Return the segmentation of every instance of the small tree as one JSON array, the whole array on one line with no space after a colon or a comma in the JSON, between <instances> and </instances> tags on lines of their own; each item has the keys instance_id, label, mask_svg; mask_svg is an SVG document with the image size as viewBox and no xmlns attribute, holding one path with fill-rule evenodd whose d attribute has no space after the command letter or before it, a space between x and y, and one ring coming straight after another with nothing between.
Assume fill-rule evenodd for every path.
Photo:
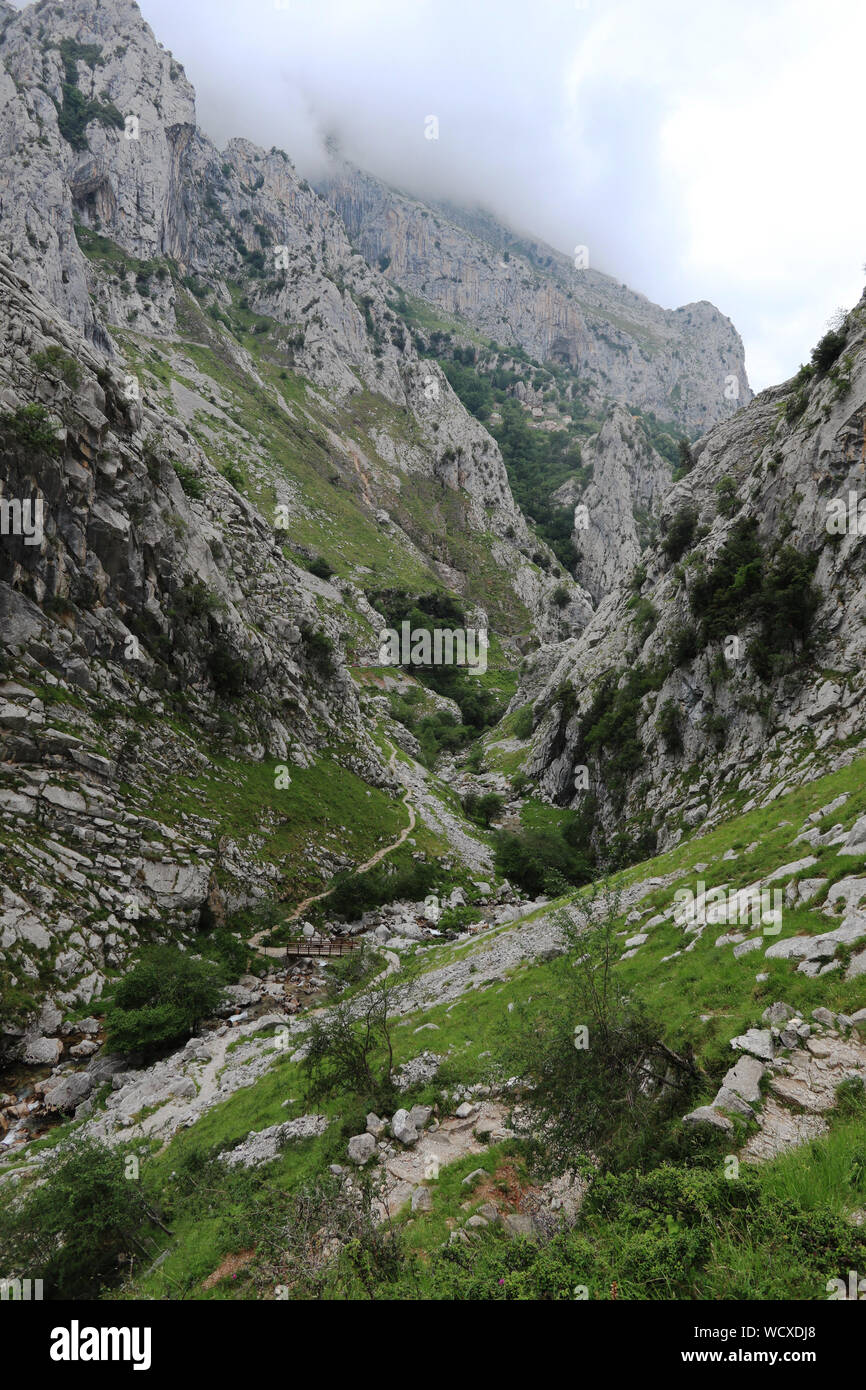
<instances>
[{"instance_id":1,"label":"small tree","mask_svg":"<svg viewBox=\"0 0 866 1390\"><path fill-rule=\"evenodd\" d=\"M308 1092L312 1100L318 1102L338 1092L345 1091L374 1100L386 1099L392 1093L393 1047L392 1031L394 1024L392 1013L400 993L400 987L387 976L382 976L356 999L337 1004L326 1017L315 1019L308 1035L303 1067L308 1079Z\"/></svg>"},{"instance_id":2,"label":"small tree","mask_svg":"<svg viewBox=\"0 0 866 1390\"><path fill-rule=\"evenodd\" d=\"M481 795L471 792L462 798L462 806L467 816L484 826L489 826L493 820L500 816L504 807L504 798L496 793L486 793Z\"/></svg>"},{"instance_id":3,"label":"small tree","mask_svg":"<svg viewBox=\"0 0 866 1390\"><path fill-rule=\"evenodd\" d=\"M260 1297L271 1297L275 1286L287 1287L293 1300L376 1298L377 1289L403 1276L411 1278L414 1270L389 1217L384 1177L379 1173L361 1170L348 1185L326 1172L291 1194L269 1182L259 1173L245 1174L238 1181L238 1196L223 1223L223 1236L231 1249L255 1249L255 1257L245 1273ZM224 1173L216 1181L224 1185Z\"/></svg>"},{"instance_id":4,"label":"small tree","mask_svg":"<svg viewBox=\"0 0 866 1390\"><path fill-rule=\"evenodd\" d=\"M689 439L686 437L682 437L677 441L678 461L678 466L675 476L678 478L688 474L694 466L694 457Z\"/></svg>"},{"instance_id":5,"label":"small tree","mask_svg":"<svg viewBox=\"0 0 866 1390\"><path fill-rule=\"evenodd\" d=\"M564 955L551 966L551 988L543 998L534 990L534 1008L527 1005L508 1021L503 1060L505 1070L526 1079L528 1097L515 1117L514 1125L528 1136L535 1161L543 1171L555 1173L596 1165L615 1167L632 1164L668 1110L663 1101L675 1098L679 1105L699 1073L690 1055L680 1056L664 1044L660 1026L649 1017L640 1002L622 993L614 967L622 949L616 930L620 904L607 886L598 885L596 895L584 904L585 916L576 922L567 911L558 914L557 922L567 947Z\"/></svg>"},{"instance_id":6,"label":"small tree","mask_svg":"<svg viewBox=\"0 0 866 1390\"><path fill-rule=\"evenodd\" d=\"M19 1269L24 1276L43 1278L47 1297L57 1299L92 1299L98 1297L101 1288L119 1278L121 1257L137 1251L150 1262L155 1250L145 1242L148 1223L162 1224L150 1207L141 1182L126 1179L124 1153L84 1139L48 1166L46 1178L21 1201L0 1210L0 1245L4 1253L4 1275Z\"/></svg>"},{"instance_id":7,"label":"small tree","mask_svg":"<svg viewBox=\"0 0 866 1390\"><path fill-rule=\"evenodd\" d=\"M669 562L676 563L693 543L698 517L695 508L689 505L684 505L677 512L670 522L662 543L662 548Z\"/></svg>"}]
</instances>

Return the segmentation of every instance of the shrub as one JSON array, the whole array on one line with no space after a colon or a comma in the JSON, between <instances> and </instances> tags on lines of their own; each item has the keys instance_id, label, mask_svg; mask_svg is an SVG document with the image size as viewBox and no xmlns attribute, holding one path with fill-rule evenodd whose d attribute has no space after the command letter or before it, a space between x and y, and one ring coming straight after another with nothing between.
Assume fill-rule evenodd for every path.
<instances>
[{"instance_id":1,"label":"shrub","mask_svg":"<svg viewBox=\"0 0 866 1390\"><path fill-rule=\"evenodd\" d=\"M515 711L512 717L512 728L514 737L522 740L527 739L532 735L534 721L532 704L526 704Z\"/></svg>"},{"instance_id":2,"label":"shrub","mask_svg":"<svg viewBox=\"0 0 866 1390\"><path fill-rule=\"evenodd\" d=\"M688 437L681 437L677 442L677 467L675 471L677 478L684 476L690 472L694 465L694 457Z\"/></svg>"},{"instance_id":3,"label":"shrub","mask_svg":"<svg viewBox=\"0 0 866 1390\"><path fill-rule=\"evenodd\" d=\"M187 496L200 501L205 497L206 491L203 480L186 464L178 461L173 462L173 467L183 490Z\"/></svg>"},{"instance_id":4,"label":"shrub","mask_svg":"<svg viewBox=\"0 0 866 1390\"><path fill-rule=\"evenodd\" d=\"M106 1015L106 1043L108 1050L126 1053L141 1049L152 1050L193 1032L201 1019L214 1013L220 1003L223 978L222 970L213 962L197 959L175 947L165 945L149 947L143 952L133 967L111 990Z\"/></svg>"},{"instance_id":5,"label":"shrub","mask_svg":"<svg viewBox=\"0 0 866 1390\"><path fill-rule=\"evenodd\" d=\"M669 562L676 563L691 545L694 539L697 525L697 512L693 506L686 504L678 510L668 524L662 544L662 548Z\"/></svg>"},{"instance_id":6,"label":"shrub","mask_svg":"<svg viewBox=\"0 0 866 1390\"><path fill-rule=\"evenodd\" d=\"M16 447L45 454L57 456L61 451L61 444L56 435L56 427L46 409L41 404L33 403L8 412L0 412L0 431L9 447Z\"/></svg>"},{"instance_id":7,"label":"shrub","mask_svg":"<svg viewBox=\"0 0 866 1390\"><path fill-rule=\"evenodd\" d=\"M730 475L726 475L716 484L716 492L720 514L726 517L730 517L737 511L737 490L735 481Z\"/></svg>"},{"instance_id":8,"label":"shrub","mask_svg":"<svg viewBox=\"0 0 866 1390\"><path fill-rule=\"evenodd\" d=\"M247 480L246 475L236 463L229 461L223 465L221 472L225 478L237 491L241 491L246 486Z\"/></svg>"},{"instance_id":9,"label":"shrub","mask_svg":"<svg viewBox=\"0 0 866 1390\"><path fill-rule=\"evenodd\" d=\"M438 928L449 935L459 932L481 919L481 913L477 908L469 904L465 904L447 908L443 911L437 923Z\"/></svg>"},{"instance_id":10,"label":"shrub","mask_svg":"<svg viewBox=\"0 0 866 1390\"><path fill-rule=\"evenodd\" d=\"M638 641L643 642L656 626L658 619L658 611L650 599L633 596L628 605L633 611L633 622L637 631Z\"/></svg>"},{"instance_id":11,"label":"shrub","mask_svg":"<svg viewBox=\"0 0 866 1390\"><path fill-rule=\"evenodd\" d=\"M705 717L702 726L704 731L713 743L716 749L721 750L725 746L729 722L726 716L716 713L711 713Z\"/></svg>"},{"instance_id":12,"label":"shrub","mask_svg":"<svg viewBox=\"0 0 866 1390\"><path fill-rule=\"evenodd\" d=\"M381 1216L387 1201L379 1175L361 1169L349 1184L329 1172L288 1193L255 1171L232 1174L232 1200L223 1224L222 1237L227 1250L250 1250L256 1253L244 1273L258 1298L272 1298L275 1286L288 1287L294 1300L375 1299L382 1287L402 1286L408 1298L416 1291L415 1260L405 1252L388 1217ZM197 1185L209 1191L226 1186L225 1172L195 1176Z\"/></svg>"},{"instance_id":13,"label":"shrub","mask_svg":"<svg viewBox=\"0 0 866 1390\"><path fill-rule=\"evenodd\" d=\"M496 865L499 872L532 896L549 891L557 892L560 882L576 885L588 882L592 877L592 866L586 854L568 844L562 835L554 831L537 829L523 829L519 832L501 831L496 833L494 842Z\"/></svg>"},{"instance_id":14,"label":"shrub","mask_svg":"<svg viewBox=\"0 0 866 1390\"><path fill-rule=\"evenodd\" d=\"M308 623L303 623L300 628L304 652L307 660L322 677L329 678L335 673L334 652L334 647L333 643L326 633L314 628Z\"/></svg>"},{"instance_id":15,"label":"shrub","mask_svg":"<svg viewBox=\"0 0 866 1390\"><path fill-rule=\"evenodd\" d=\"M737 630L761 589L763 565L757 519L744 518L734 524L712 570L696 580L689 594L690 608L695 617L701 619L700 633L701 647Z\"/></svg>"},{"instance_id":16,"label":"shrub","mask_svg":"<svg viewBox=\"0 0 866 1390\"><path fill-rule=\"evenodd\" d=\"M190 580L174 594L171 614L180 624L203 617L218 610L221 606L221 600L202 580Z\"/></svg>"},{"instance_id":17,"label":"shrub","mask_svg":"<svg viewBox=\"0 0 866 1390\"><path fill-rule=\"evenodd\" d=\"M656 722L656 729L663 741L667 751L675 753L682 750L683 744L679 721L679 711L672 700L666 700L661 707Z\"/></svg>"},{"instance_id":18,"label":"shrub","mask_svg":"<svg viewBox=\"0 0 866 1390\"><path fill-rule=\"evenodd\" d=\"M387 863L381 863L364 874L345 872L335 875L327 901L329 913L355 919L364 912L398 899L420 901L434 889L438 875L434 865L423 860L391 858Z\"/></svg>"},{"instance_id":19,"label":"shrub","mask_svg":"<svg viewBox=\"0 0 866 1390\"><path fill-rule=\"evenodd\" d=\"M385 958L363 939L359 945L342 956L329 961L327 976L327 993L333 999L367 981L385 969L386 963Z\"/></svg>"},{"instance_id":20,"label":"shrub","mask_svg":"<svg viewBox=\"0 0 866 1390\"><path fill-rule=\"evenodd\" d=\"M685 624L679 624L672 629L670 643L668 647L668 655L673 667L678 668L694 659L700 650L697 631L693 626Z\"/></svg>"},{"instance_id":21,"label":"shrub","mask_svg":"<svg viewBox=\"0 0 866 1390\"><path fill-rule=\"evenodd\" d=\"M305 1055L302 1063L310 1099L319 1102L338 1092L347 1091L376 1107L387 1107L392 1097L393 1042L392 1031L396 1021L393 1013L400 989L390 977L381 980L351 1002L338 1003L325 1017L314 1018L305 1040Z\"/></svg>"},{"instance_id":22,"label":"shrub","mask_svg":"<svg viewBox=\"0 0 866 1390\"><path fill-rule=\"evenodd\" d=\"M581 722L579 744L587 754L595 753L602 761L604 774L614 802L623 804L628 778L643 765L644 751L638 732L638 721L644 696L650 692L661 688L668 673L667 662L651 665L636 664L624 671L613 670L606 673L596 690L592 704Z\"/></svg>"},{"instance_id":23,"label":"shrub","mask_svg":"<svg viewBox=\"0 0 866 1390\"><path fill-rule=\"evenodd\" d=\"M812 364L819 373L826 373L833 365L840 355L846 344L846 335L843 329L829 330L821 339L812 352L811 357Z\"/></svg>"},{"instance_id":24,"label":"shrub","mask_svg":"<svg viewBox=\"0 0 866 1390\"><path fill-rule=\"evenodd\" d=\"M463 797L462 804L464 811L469 818L484 826L489 826L493 820L501 815L504 805L504 800L500 795L491 792L481 795L471 792Z\"/></svg>"},{"instance_id":25,"label":"shrub","mask_svg":"<svg viewBox=\"0 0 866 1390\"><path fill-rule=\"evenodd\" d=\"M119 1280L122 1257L135 1251L149 1258L152 1252L142 1243L152 1216L140 1182L126 1180L123 1153L96 1142L77 1138L73 1149L42 1169L42 1180L13 1208L6 1207L0 1216L0 1242L4 1251L4 1277L19 1268L25 1277L41 1277L51 1299L98 1299L103 1287Z\"/></svg>"},{"instance_id":26,"label":"shrub","mask_svg":"<svg viewBox=\"0 0 866 1390\"><path fill-rule=\"evenodd\" d=\"M56 344L52 344L47 348L31 355L31 362L37 370L52 372L60 376L70 389L77 389L80 385L82 377L81 367L75 359Z\"/></svg>"},{"instance_id":27,"label":"shrub","mask_svg":"<svg viewBox=\"0 0 866 1390\"><path fill-rule=\"evenodd\" d=\"M665 1046L661 1026L649 1017L639 1000L621 995L614 965L621 953L614 905L608 899L595 905L604 913L597 927L578 927L566 913L560 913L558 925L566 944L566 953L551 965L551 982L543 995L538 991L526 1005L518 1005L506 1027L503 1063L505 1074L516 1071L528 1084L523 1118L518 1120L537 1165L551 1174L590 1165L627 1169L657 1133L662 1118L681 1111L699 1075L689 1057L680 1057ZM577 1027L586 1028L586 1034L578 1038Z\"/></svg>"},{"instance_id":28,"label":"shrub","mask_svg":"<svg viewBox=\"0 0 866 1390\"><path fill-rule=\"evenodd\" d=\"M249 682L249 669L245 660L235 652L225 639L216 639L207 656L207 667L215 688L219 694L229 698L237 697L243 693Z\"/></svg>"},{"instance_id":29,"label":"shrub","mask_svg":"<svg viewBox=\"0 0 866 1390\"><path fill-rule=\"evenodd\" d=\"M328 580L333 576L335 572L327 560L320 556L316 556L306 566L308 572L324 580Z\"/></svg>"},{"instance_id":30,"label":"shrub","mask_svg":"<svg viewBox=\"0 0 866 1390\"><path fill-rule=\"evenodd\" d=\"M57 46L60 52L64 67L64 80L61 85L62 102L58 109L58 128L61 134L74 149L80 151L88 149L86 130L88 124L95 120L106 126L122 130L124 126L124 117L112 103L88 99L78 87L77 61L83 61L92 67L101 61L101 49L96 45L81 44L71 39L63 39Z\"/></svg>"},{"instance_id":31,"label":"shrub","mask_svg":"<svg viewBox=\"0 0 866 1390\"><path fill-rule=\"evenodd\" d=\"M749 657L756 672L765 681L782 668L789 653L806 640L822 596L811 582L818 555L803 555L790 546L777 547L768 559L763 555L758 536L758 522L752 518L745 518L734 525L713 569L695 582L688 597L692 612L701 618L699 642L702 648L709 642L720 640L746 623L760 622L760 635L749 646Z\"/></svg>"}]
</instances>

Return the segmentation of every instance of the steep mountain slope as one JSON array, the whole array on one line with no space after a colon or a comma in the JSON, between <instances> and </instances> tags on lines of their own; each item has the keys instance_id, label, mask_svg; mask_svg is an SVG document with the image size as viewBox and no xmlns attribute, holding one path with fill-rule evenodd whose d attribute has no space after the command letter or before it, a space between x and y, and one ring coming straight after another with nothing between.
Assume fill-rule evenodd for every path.
<instances>
[{"instance_id":1,"label":"steep mountain slope","mask_svg":"<svg viewBox=\"0 0 866 1390\"><path fill-rule=\"evenodd\" d=\"M571 479L554 492L554 501L576 508L572 540L579 558L575 572L596 603L633 572L641 553L653 537L655 523L672 480L672 466L655 451L634 416L621 407L614 407L600 429L581 449L581 467L591 472L591 481L585 487Z\"/></svg>"},{"instance_id":2,"label":"steep mountain slope","mask_svg":"<svg viewBox=\"0 0 866 1390\"><path fill-rule=\"evenodd\" d=\"M501 344L521 346L533 359L565 365L579 381L611 399L650 410L696 434L733 413L752 398L744 368L742 343L731 322L706 301L666 311L576 257L576 264L550 247L512 232L488 214L458 209L451 205L429 206L348 165L338 164L319 186L341 216L351 239L371 265L381 265L392 282Z\"/></svg>"},{"instance_id":3,"label":"steep mountain slope","mask_svg":"<svg viewBox=\"0 0 866 1390\"><path fill-rule=\"evenodd\" d=\"M579 628L588 612L584 596L563 576L571 601L564 615L549 603L557 581L530 559L535 546L512 498L494 441L463 411L435 364L421 362L386 299L386 283L353 252L339 219L276 148L267 153L237 139L220 154L195 126L194 94L179 64L158 45L132 0L74 0L61 8L39 4L4 16L0 45L0 139L6 172L0 198L3 241L17 268L99 347L112 352L112 333L121 328L152 337L189 336L189 306L179 284L185 280L214 323L249 312L272 362L325 392L338 433L345 433L335 409L374 396L381 412L366 435L332 442L341 459L338 482L348 482L369 520L413 478L428 504L413 516L398 506L391 518L405 548L425 550L451 587L468 588L478 563L466 565L464 541L512 596L512 622L519 631L534 622L553 636L565 620ZM248 375L251 363L231 346L225 349Z\"/></svg>"},{"instance_id":4,"label":"steep mountain slope","mask_svg":"<svg viewBox=\"0 0 866 1390\"><path fill-rule=\"evenodd\" d=\"M290 562L273 527L214 469L181 422L127 395L125 374L94 350L0 257L3 504L13 508L0 545L0 604L4 647L0 710L2 762L2 965L5 1027L55 984L64 1003L87 1002L100 989L106 965L118 966L140 938L185 929L263 891L308 850L273 832L296 812L292 778L337 754L348 787L359 778L386 790L393 784L367 731L341 647L341 595ZM242 844L266 831L254 861L226 837L231 791L190 808L179 798L181 776L209 774L238 786L261 766L260 805L253 806ZM353 831L356 848L370 844L400 816L381 790L366 834ZM16 528L14 507L31 508L32 525ZM284 792L262 761L285 765Z\"/></svg>"},{"instance_id":5,"label":"steep mountain slope","mask_svg":"<svg viewBox=\"0 0 866 1390\"><path fill-rule=\"evenodd\" d=\"M3 534L0 540L0 609L3 615L2 762L2 971L4 1048L50 1062L55 1009L87 1005L144 940L183 940L281 896L298 899L391 841L406 821L386 745L372 737L349 666L377 659L384 603L424 594L491 632L489 699L510 691L511 641L578 630L592 605L532 533L514 502L496 443L462 406L435 362L421 361L387 302L389 287L352 252L338 216L295 173L286 155L235 141L220 155L196 129L192 88L128 0L3 8L0 32L0 212L2 336L0 362Z\"/></svg>"},{"instance_id":6,"label":"steep mountain slope","mask_svg":"<svg viewBox=\"0 0 866 1390\"><path fill-rule=\"evenodd\" d=\"M866 398L866 304L861 300L840 329L828 333L798 377L757 397L745 411L712 431L694 448L695 466L665 496L661 520L662 537L642 558L640 568L602 602L592 622L578 640L542 649L513 704L532 703L536 726L527 770L553 799L568 804L575 799L575 767L588 767L589 798L606 830L626 820L669 846L692 824L715 822L735 805L777 795L783 788L818 774L863 727L864 670L863 554L855 507L863 469L862 449ZM842 510L842 524L829 521Z\"/></svg>"},{"instance_id":7,"label":"steep mountain slope","mask_svg":"<svg viewBox=\"0 0 866 1390\"><path fill-rule=\"evenodd\" d=\"M477 212L425 206L345 168L318 195L282 153L235 140L218 152L196 127L193 89L129 0L42 0L19 13L0 1L0 1233L5 1277L45 1278L47 1298L819 1299L866 1261L866 787L864 584L859 495L866 457L866 298L823 340L795 379L750 401L735 330L706 303L669 313ZM489 671L384 665L380 630L402 618L490 628Z\"/></svg>"}]
</instances>

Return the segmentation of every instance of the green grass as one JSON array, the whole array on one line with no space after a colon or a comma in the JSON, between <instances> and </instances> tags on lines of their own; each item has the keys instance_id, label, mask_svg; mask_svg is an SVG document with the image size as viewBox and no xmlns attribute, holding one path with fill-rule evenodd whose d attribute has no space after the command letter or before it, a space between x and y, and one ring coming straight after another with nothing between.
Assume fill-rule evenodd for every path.
<instances>
[{"instance_id":1,"label":"green grass","mask_svg":"<svg viewBox=\"0 0 866 1390\"><path fill-rule=\"evenodd\" d=\"M243 763L212 754L210 775L192 778L181 773L155 797L151 810L169 823L182 821L187 812L216 820L215 838L228 835L242 843L252 834L263 836L264 842L255 852L262 860L280 866L282 896L299 899L323 886L323 878L310 859L311 848L328 848L361 863L377 849L395 838L408 821L402 802L371 786L327 755L305 769L289 764L291 786L279 790L275 785L275 762Z\"/></svg>"},{"instance_id":2,"label":"green grass","mask_svg":"<svg viewBox=\"0 0 866 1390\"><path fill-rule=\"evenodd\" d=\"M439 1253L448 1233L477 1204L461 1179L480 1166L497 1182L529 1181L519 1145L503 1144L444 1169L432 1187L433 1211L420 1217L404 1211L397 1223L407 1251L421 1262L391 1296L571 1298L574 1284L587 1284L592 1298L606 1298L615 1279L620 1298L825 1298L824 1284L848 1259L863 1258L864 1233L847 1219L866 1202L866 1162L862 1112L838 1115L828 1135L763 1165L741 1164L739 1179L721 1183L717 1158L707 1153L693 1170L680 1162L597 1186L575 1230L538 1249L487 1230L468 1253ZM710 926L694 950L662 965L661 957L684 944L680 929L663 924L635 957L616 966L622 988L641 997L663 1021L668 1043L680 1049L689 1041L714 1086L732 1060L730 1037L758 1021L762 1007L780 997L806 1013L818 1004L849 1011L862 1005L862 988L834 974L816 982L798 974L792 963L751 956L738 961L712 944L718 932ZM177 1194L171 1173L307 1109L300 1068L282 1055L257 1083L236 1092L146 1160L150 1177L165 1194L173 1233L166 1264L134 1285L140 1297L246 1297L251 1291L241 1278L204 1291L202 1283L232 1248L224 1225L233 1208L231 1190L213 1192L207 1213ZM849 801L832 819L850 825L866 803L866 759L794 791L767 811L754 811L617 877L620 883L678 871L678 879L642 899L640 907L667 908L679 882L729 882L736 887L800 855L788 847L806 815L842 790L851 790ZM394 1028L394 1065L430 1048L445 1059L437 1081L405 1100L435 1100L440 1089L490 1079L510 1026L509 1003L542 1009L564 963L523 962L447 1004L429 1000ZM334 1123L320 1138L289 1145L267 1171L267 1182L291 1191L332 1162L344 1162L346 1139L360 1126L363 1098L345 1094L327 1104ZM202 788L207 798L221 796L225 825L242 828L252 805L269 796L267 770L226 767ZM458 959L481 963L502 931L521 932L521 922L403 958L406 978ZM310 825L317 814L332 816L318 804L328 793L328 769L320 763L307 779L299 769L296 812ZM806 907L785 915L783 936L797 929L828 930L828 918ZM839 858L831 846L809 872L858 873L864 865L857 858ZM524 810L528 825L549 825L560 812L531 800ZM747 856L742 852L764 827L764 842ZM741 858L723 863L720 856L728 847L739 847ZM764 986L754 982L758 968L771 974ZM422 1021L436 1023L436 1031L414 1032Z\"/></svg>"}]
</instances>

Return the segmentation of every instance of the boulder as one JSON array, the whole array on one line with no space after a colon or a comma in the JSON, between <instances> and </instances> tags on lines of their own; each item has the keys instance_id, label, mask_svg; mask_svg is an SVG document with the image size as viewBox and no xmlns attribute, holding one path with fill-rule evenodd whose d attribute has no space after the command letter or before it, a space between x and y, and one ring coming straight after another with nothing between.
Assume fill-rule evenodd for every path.
<instances>
[{"instance_id":1,"label":"boulder","mask_svg":"<svg viewBox=\"0 0 866 1390\"><path fill-rule=\"evenodd\" d=\"M409 1112L404 1109L399 1109L392 1118L390 1127L392 1136L405 1146L413 1146L419 1138L416 1126L410 1120Z\"/></svg>"},{"instance_id":2,"label":"boulder","mask_svg":"<svg viewBox=\"0 0 866 1390\"><path fill-rule=\"evenodd\" d=\"M750 1029L744 1034L731 1040L731 1047L740 1050L767 1061L772 1060L776 1050L770 1030Z\"/></svg>"},{"instance_id":3,"label":"boulder","mask_svg":"<svg viewBox=\"0 0 866 1390\"><path fill-rule=\"evenodd\" d=\"M762 1015L762 1021L772 1027L779 1027L795 1015L795 1011L784 1002L778 1001L766 1008Z\"/></svg>"},{"instance_id":4,"label":"boulder","mask_svg":"<svg viewBox=\"0 0 866 1390\"><path fill-rule=\"evenodd\" d=\"M813 1010L811 1016L815 1021L827 1027L834 1027L836 1022L836 1016L824 1007L820 1007Z\"/></svg>"},{"instance_id":5,"label":"boulder","mask_svg":"<svg viewBox=\"0 0 866 1390\"><path fill-rule=\"evenodd\" d=\"M763 940L762 936L757 936L748 939L734 946L733 955L736 958L740 958L760 948Z\"/></svg>"},{"instance_id":6,"label":"boulder","mask_svg":"<svg viewBox=\"0 0 866 1390\"><path fill-rule=\"evenodd\" d=\"M408 1120L413 1127L418 1130L423 1130L429 1123L433 1112L431 1106L416 1105L409 1111Z\"/></svg>"},{"instance_id":7,"label":"boulder","mask_svg":"<svg viewBox=\"0 0 866 1390\"><path fill-rule=\"evenodd\" d=\"M88 1072L73 1072L44 1092L43 1101L45 1108L53 1110L71 1111L89 1095L95 1084L95 1078Z\"/></svg>"},{"instance_id":8,"label":"boulder","mask_svg":"<svg viewBox=\"0 0 866 1390\"><path fill-rule=\"evenodd\" d=\"M25 1063L55 1065L63 1053L63 1044L60 1039L39 1037L41 1038L32 1038L26 1042L23 1056Z\"/></svg>"},{"instance_id":9,"label":"boulder","mask_svg":"<svg viewBox=\"0 0 866 1390\"><path fill-rule=\"evenodd\" d=\"M376 1151L376 1141L373 1135L368 1132L351 1137L348 1144L348 1155L351 1161L359 1166L363 1166L372 1158Z\"/></svg>"},{"instance_id":10,"label":"boulder","mask_svg":"<svg viewBox=\"0 0 866 1390\"><path fill-rule=\"evenodd\" d=\"M838 855L861 855L866 854L866 816L861 816L854 823L838 851Z\"/></svg>"},{"instance_id":11,"label":"boulder","mask_svg":"<svg viewBox=\"0 0 866 1390\"><path fill-rule=\"evenodd\" d=\"M731 1121L709 1106L701 1106L683 1117L683 1124L709 1126L731 1134L733 1130L733 1125Z\"/></svg>"},{"instance_id":12,"label":"boulder","mask_svg":"<svg viewBox=\"0 0 866 1390\"><path fill-rule=\"evenodd\" d=\"M538 1237L539 1232L531 1216L523 1213L515 1212L502 1215L499 1220L502 1229L512 1239L522 1238L533 1239Z\"/></svg>"},{"instance_id":13,"label":"boulder","mask_svg":"<svg viewBox=\"0 0 866 1390\"><path fill-rule=\"evenodd\" d=\"M845 973L846 980L856 978L866 974L866 950L862 950L851 958Z\"/></svg>"},{"instance_id":14,"label":"boulder","mask_svg":"<svg viewBox=\"0 0 866 1390\"><path fill-rule=\"evenodd\" d=\"M760 1082L766 1070L762 1062L753 1056L747 1055L738 1059L736 1063L726 1074L722 1083L723 1088L734 1091L746 1101L754 1104L761 1099Z\"/></svg>"}]
</instances>

